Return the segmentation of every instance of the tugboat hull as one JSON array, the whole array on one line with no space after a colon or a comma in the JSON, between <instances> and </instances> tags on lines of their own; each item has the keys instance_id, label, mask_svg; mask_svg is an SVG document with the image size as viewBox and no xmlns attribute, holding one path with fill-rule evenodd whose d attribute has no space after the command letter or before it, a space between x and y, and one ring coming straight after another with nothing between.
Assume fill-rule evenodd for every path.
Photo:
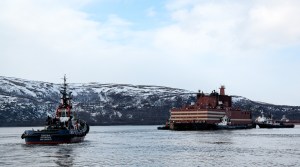
<instances>
[{"instance_id":1,"label":"tugboat hull","mask_svg":"<svg viewBox=\"0 0 300 167\"><path fill-rule=\"evenodd\" d=\"M250 129L255 128L255 126L251 124L249 125L238 125L234 126L234 125L231 126L227 125L223 126L221 125L217 125L217 129L223 130L227 130L242 129Z\"/></svg>"},{"instance_id":2,"label":"tugboat hull","mask_svg":"<svg viewBox=\"0 0 300 167\"><path fill-rule=\"evenodd\" d=\"M81 137L60 137L54 136L48 137L51 139L44 140L42 136L40 137L26 137L25 139L25 143L28 144L44 144L48 145L55 144L74 143L78 143L83 141L85 136Z\"/></svg>"},{"instance_id":3,"label":"tugboat hull","mask_svg":"<svg viewBox=\"0 0 300 167\"><path fill-rule=\"evenodd\" d=\"M87 124L86 127L85 126L84 131L74 130L58 130L54 131L46 130L40 131L28 130L23 133L21 137L23 139L25 139L25 143L28 144L53 144L72 143L76 143L81 142L83 141L85 136L89 131L89 127Z\"/></svg>"},{"instance_id":4,"label":"tugboat hull","mask_svg":"<svg viewBox=\"0 0 300 167\"><path fill-rule=\"evenodd\" d=\"M260 127L258 128L294 128L294 124L281 124L277 125L273 124L256 124Z\"/></svg>"}]
</instances>

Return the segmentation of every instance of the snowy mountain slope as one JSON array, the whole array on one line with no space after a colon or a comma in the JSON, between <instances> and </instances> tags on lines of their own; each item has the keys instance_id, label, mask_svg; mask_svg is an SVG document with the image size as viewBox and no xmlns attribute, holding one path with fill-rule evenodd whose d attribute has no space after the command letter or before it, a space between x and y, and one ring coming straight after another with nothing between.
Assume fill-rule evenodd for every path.
<instances>
[{"instance_id":1,"label":"snowy mountain slope","mask_svg":"<svg viewBox=\"0 0 300 167\"><path fill-rule=\"evenodd\" d=\"M73 93L73 105L74 109L82 119L86 120L92 125L121 124L162 124L169 118L169 110L173 107L179 107L185 104L189 104L195 100L195 95L190 91L180 89L158 86L121 84L79 83L70 83L69 88ZM56 84L37 81L32 81L16 78L0 76L0 126L15 126L38 125L42 125L47 115L53 115L55 110L59 103L60 97L59 92L60 84ZM280 117L284 114L289 118L300 119L300 107L286 106L280 106L255 102L240 96L233 96L233 106L253 111L253 115L256 116L262 111L267 113L270 112L276 117Z\"/></svg>"},{"instance_id":2,"label":"snowy mountain slope","mask_svg":"<svg viewBox=\"0 0 300 167\"><path fill-rule=\"evenodd\" d=\"M233 98L233 107L242 109L252 111L253 118L258 116L263 112L268 115L268 114L273 116L275 118L273 119L278 119L282 118L283 115L286 115L286 117L292 120L300 120L300 106L294 106L280 105L276 105L263 102L253 101L248 99L244 97L238 96L232 96Z\"/></svg>"},{"instance_id":3,"label":"snowy mountain slope","mask_svg":"<svg viewBox=\"0 0 300 167\"><path fill-rule=\"evenodd\" d=\"M168 117L169 108L181 106L194 100L194 97L189 96L190 91L185 90L159 86L136 85L122 84L110 84L88 83L86 84L70 83L69 88L73 95L73 101L74 111L78 112L80 117L86 120L91 124L159 124L165 121ZM0 126L9 125L22 125L39 124L43 123L44 119L47 115L52 115L59 103L60 97L59 92L60 84L32 81L8 77L0 77L0 117L1 121Z\"/></svg>"}]
</instances>

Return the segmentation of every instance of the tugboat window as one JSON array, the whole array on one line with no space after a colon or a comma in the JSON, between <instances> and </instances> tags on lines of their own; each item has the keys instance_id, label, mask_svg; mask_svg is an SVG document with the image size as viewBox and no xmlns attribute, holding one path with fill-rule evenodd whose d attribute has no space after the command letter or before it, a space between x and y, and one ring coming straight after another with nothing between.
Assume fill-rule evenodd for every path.
<instances>
[{"instance_id":1,"label":"tugboat window","mask_svg":"<svg viewBox=\"0 0 300 167\"><path fill-rule=\"evenodd\" d=\"M67 117L66 110L64 109L62 109L60 113L61 113L61 117Z\"/></svg>"}]
</instances>

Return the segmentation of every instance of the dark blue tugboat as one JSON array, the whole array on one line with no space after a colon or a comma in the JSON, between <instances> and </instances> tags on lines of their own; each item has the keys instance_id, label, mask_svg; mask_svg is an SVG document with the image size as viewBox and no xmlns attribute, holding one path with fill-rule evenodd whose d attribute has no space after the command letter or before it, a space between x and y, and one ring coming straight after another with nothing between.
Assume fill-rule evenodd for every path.
<instances>
[{"instance_id":1,"label":"dark blue tugboat","mask_svg":"<svg viewBox=\"0 0 300 167\"><path fill-rule=\"evenodd\" d=\"M292 123L289 123L289 119L286 118L284 114L282 118L280 121L274 120L273 120L272 116L268 117L264 116L264 113L263 112L261 113L262 115L258 117L255 121L256 123L259 127L260 128L293 128L296 126Z\"/></svg>"},{"instance_id":2,"label":"dark blue tugboat","mask_svg":"<svg viewBox=\"0 0 300 167\"><path fill-rule=\"evenodd\" d=\"M54 118L48 116L46 125L44 129L40 130L27 130L22 134L21 138L25 140L26 144L55 144L70 143L83 142L84 138L89 131L89 125L84 121L76 118L74 114L71 110L72 109L71 98L71 92L67 92L67 88L66 77L64 77L64 82L61 88L60 92L62 96L61 99L61 103L57 109Z\"/></svg>"}]
</instances>

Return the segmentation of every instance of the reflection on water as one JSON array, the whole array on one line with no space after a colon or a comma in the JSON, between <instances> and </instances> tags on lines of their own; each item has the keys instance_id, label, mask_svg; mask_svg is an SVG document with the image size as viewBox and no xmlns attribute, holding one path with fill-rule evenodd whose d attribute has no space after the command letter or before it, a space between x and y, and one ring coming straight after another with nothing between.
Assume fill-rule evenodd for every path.
<instances>
[{"instance_id":1,"label":"reflection on water","mask_svg":"<svg viewBox=\"0 0 300 167\"><path fill-rule=\"evenodd\" d=\"M21 151L23 151L24 155L17 155L23 158L21 161L30 161L31 166L52 166L53 162L57 165L54 166L73 166L74 162L74 160L76 157L73 150L77 148L72 144L51 145L32 145L20 144ZM1 167L1 162L0 165Z\"/></svg>"},{"instance_id":2,"label":"reflection on water","mask_svg":"<svg viewBox=\"0 0 300 167\"><path fill-rule=\"evenodd\" d=\"M248 130L218 131L158 131L155 126L93 126L85 141L81 143L56 145L25 145L23 140L20 137L25 128L0 128L0 166L80 166L167 166L296 166L300 164L300 126L290 129L252 129Z\"/></svg>"},{"instance_id":3,"label":"reflection on water","mask_svg":"<svg viewBox=\"0 0 300 167\"><path fill-rule=\"evenodd\" d=\"M73 149L72 147L64 146L60 146L59 145L57 153L56 151L55 154L55 158L56 156L57 160L55 160L55 163L59 166L73 166L74 158L74 156L72 154L72 149Z\"/></svg>"}]
</instances>

